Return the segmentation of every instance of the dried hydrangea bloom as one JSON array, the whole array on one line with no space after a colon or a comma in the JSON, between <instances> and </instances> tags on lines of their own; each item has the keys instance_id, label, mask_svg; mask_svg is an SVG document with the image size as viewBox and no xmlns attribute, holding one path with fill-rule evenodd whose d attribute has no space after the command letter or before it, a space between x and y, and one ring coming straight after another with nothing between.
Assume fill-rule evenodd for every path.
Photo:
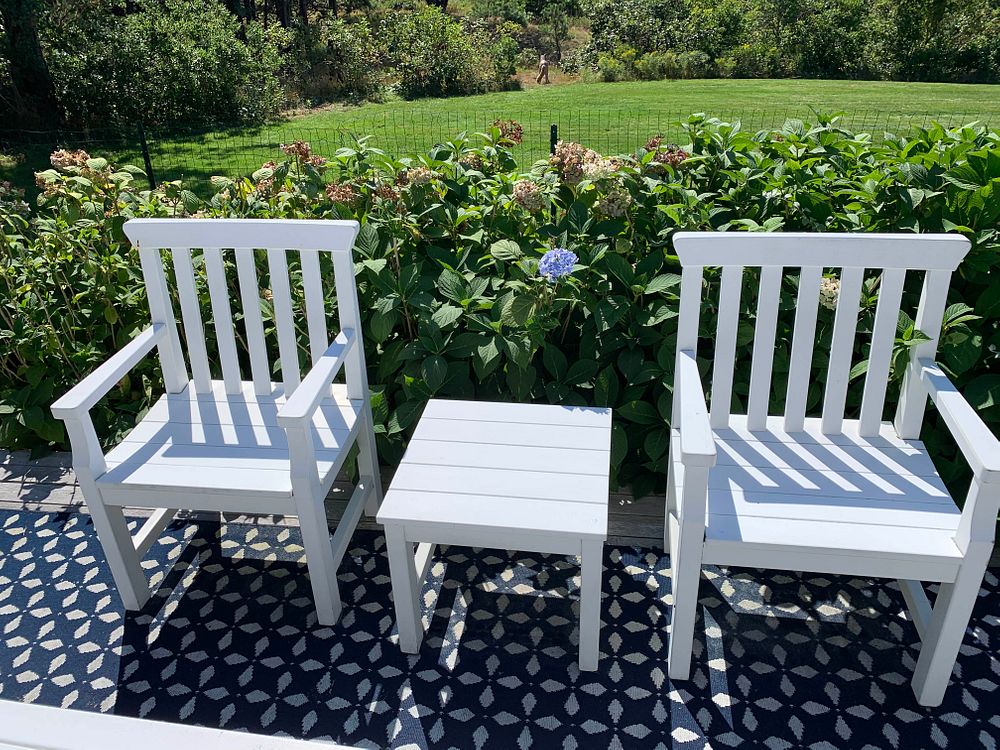
<instances>
[{"instance_id":1,"label":"dried hydrangea bloom","mask_svg":"<svg viewBox=\"0 0 1000 750\"><path fill-rule=\"evenodd\" d=\"M657 134L649 139L646 143L644 147L645 151L658 151L662 143L663 139L663 134Z\"/></svg>"},{"instance_id":2,"label":"dried hydrangea bloom","mask_svg":"<svg viewBox=\"0 0 1000 750\"><path fill-rule=\"evenodd\" d=\"M584 176L583 165L595 163L602 159L600 154L575 142L567 142L559 141L556 145L555 153L549 158L549 163L557 168L563 181L570 184L577 184Z\"/></svg>"},{"instance_id":3,"label":"dried hydrangea bloom","mask_svg":"<svg viewBox=\"0 0 1000 750\"><path fill-rule=\"evenodd\" d=\"M600 215L610 218L614 218L623 216L632 202L632 198L628 191L620 187L615 189L599 199L596 205L596 210Z\"/></svg>"},{"instance_id":4,"label":"dried hydrangea bloom","mask_svg":"<svg viewBox=\"0 0 1000 750\"><path fill-rule=\"evenodd\" d=\"M273 291L269 288L263 288L261 291L261 296L264 300L269 301L273 301Z\"/></svg>"},{"instance_id":5,"label":"dried hydrangea bloom","mask_svg":"<svg viewBox=\"0 0 1000 750\"><path fill-rule=\"evenodd\" d=\"M265 195L269 195L273 192L275 185L274 176L258 179L255 184L255 190L258 194ZM264 163L261 167L261 169L275 169L278 165L272 160Z\"/></svg>"},{"instance_id":6,"label":"dried hydrangea bloom","mask_svg":"<svg viewBox=\"0 0 1000 750\"><path fill-rule=\"evenodd\" d=\"M333 202L348 205L354 204L361 196L354 185L350 183L332 183L326 186L326 196Z\"/></svg>"},{"instance_id":7,"label":"dried hydrangea bloom","mask_svg":"<svg viewBox=\"0 0 1000 750\"><path fill-rule=\"evenodd\" d=\"M294 141L293 143L287 144L281 144L280 150L288 156L295 156L303 160L309 159L311 155L311 148L309 142L301 141Z\"/></svg>"},{"instance_id":8,"label":"dried hydrangea bloom","mask_svg":"<svg viewBox=\"0 0 1000 750\"><path fill-rule=\"evenodd\" d=\"M578 260L577 255L568 249L562 248L555 248L545 253L539 261L538 273L549 282L553 283L570 274Z\"/></svg>"},{"instance_id":9,"label":"dried hydrangea bloom","mask_svg":"<svg viewBox=\"0 0 1000 750\"><path fill-rule=\"evenodd\" d=\"M582 169L584 178L594 181L611 178L616 175L621 165L616 159L597 158L589 161L585 160Z\"/></svg>"},{"instance_id":10,"label":"dried hydrangea bloom","mask_svg":"<svg viewBox=\"0 0 1000 750\"><path fill-rule=\"evenodd\" d=\"M464 155L459 159L459 163L469 169L478 171L482 171L484 165L482 157L477 153L473 152Z\"/></svg>"},{"instance_id":11,"label":"dried hydrangea bloom","mask_svg":"<svg viewBox=\"0 0 1000 750\"><path fill-rule=\"evenodd\" d=\"M840 289L840 279L829 277L824 277L821 282L819 293L819 303L824 307L831 310L835 310L837 305Z\"/></svg>"},{"instance_id":12,"label":"dried hydrangea bloom","mask_svg":"<svg viewBox=\"0 0 1000 750\"><path fill-rule=\"evenodd\" d=\"M676 145L669 145L664 149L658 150L654 157L654 161L663 164L676 168L687 159L691 156L688 153Z\"/></svg>"},{"instance_id":13,"label":"dried hydrangea bloom","mask_svg":"<svg viewBox=\"0 0 1000 750\"><path fill-rule=\"evenodd\" d=\"M53 167L60 170L64 170L71 167L84 167L86 163L91 157L86 151L82 150L71 151L60 149L51 154L50 161Z\"/></svg>"},{"instance_id":14,"label":"dried hydrangea bloom","mask_svg":"<svg viewBox=\"0 0 1000 750\"><path fill-rule=\"evenodd\" d=\"M497 119L492 125L500 130L500 139L508 141L514 145L518 145L522 142L523 136L523 128L516 120L505 120Z\"/></svg>"},{"instance_id":15,"label":"dried hydrangea bloom","mask_svg":"<svg viewBox=\"0 0 1000 750\"><path fill-rule=\"evenodd\" d=\"M304 161L312 166L317 168L325 166L327 162L327 158L320 156L312 156Z\"/></svg>"},{"instance_id":16,"label":"dried hydrangea bloom","mask_svg":"<svg viewBox=\"0 0 1000 750\"><path fill-rule=\"evenodd\" d=\"M416 185L421 185L429 183L439 176L436 173L428 168L421 166L407 169L404 175L404 180L403 184Z\"/></svg>"},{"instance_id":17,"label":"dried hydrangea bloom","mask_svg":"<svg viewBox=\"0 0 1000 750\"><path fill-rule=\"evenodd\" d=\"M541 211L545 206L545 201L543 193L540 187L535 183L529 180L521 180L516 182L513 188L513 201L522 208L530 212L535 213Z\"/></svg>"},{"instance_id":18,"label":"dried hydrangea bloom","mask_svg":"<svg viewBox=\"0 0 1000 750\"><path fill-rule=\"evenodd\" d=\"M375 184L374 193L377 198L388 201L398 201L400 197L399 193L392 185L382 182Z\"/></svg>"}]
</instances>

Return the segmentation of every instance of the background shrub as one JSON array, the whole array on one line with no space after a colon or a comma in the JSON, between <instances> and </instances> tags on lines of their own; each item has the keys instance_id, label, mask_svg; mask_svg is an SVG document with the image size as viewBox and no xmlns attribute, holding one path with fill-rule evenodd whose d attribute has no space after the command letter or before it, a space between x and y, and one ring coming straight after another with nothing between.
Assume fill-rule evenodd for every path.
<instances>
[{"instance_id":1,"label":"background shrub","mask_svg":"<svg viewBox=\"0 0 1000 750\"><path fill-rule=\"evenodd\" d=\"M55 154L57 168L39 174L41 206L33 214L8 187L0 197L0 446L66 446L60 424L47 412L49 403L147 323L136 258L119 230L128 215L181 215L357 218L363 223L355 253L381 459L394 464L426 398L434 396L602 405L615 408L614 478L642 495L663 477L672 391L679 275L670 239L678 229L733 231L960 231L972 240L973 250L954 277L939 360L993 427L1000 426L1000 200L1000 137L981 128L923 129L879 143L841 129L834 118L811 124L790 120L778 131L744 132L736 125L695 115L686 125L689 142L678 148L655 138L634 153L609 159L578 144L561 144L552 160L518 173L510 151L521 137L516 123L497 123L483 144L459 140L417 156L395 160L361 142L318 161L300 149L244 179L215 178L216 196L204 203L177 182L142 191L141 173L76 154ZM152 358L101 403L97 416L103 438L112 439L140 413L160 386ZM771 407L782 407L795 294L795 277L783 281ZM735 393L737 408L746 399L755 310L750 272L741 312ZM538 276L538 258L553 246L567 247L580 257L573 274L554 286ZM931 417L924 435L949 483L961 474L953 449ZM861 361L872 324L877 276L868 276L855 355ZM807 406L814 415L820 407L824 380L820 346ZM712 331L718 276L708 273L703 332ZM896 347L901 354L918 337L911 322L901 317ZM848 395L849 410L858 409L863 381L857 368ZM904 301L912 311L921 280L911 273ZM699 350L705 370L712 355L709 336ZM820 338L834 314L825 308L820 313Z\"/></svg>"}]
</instances>

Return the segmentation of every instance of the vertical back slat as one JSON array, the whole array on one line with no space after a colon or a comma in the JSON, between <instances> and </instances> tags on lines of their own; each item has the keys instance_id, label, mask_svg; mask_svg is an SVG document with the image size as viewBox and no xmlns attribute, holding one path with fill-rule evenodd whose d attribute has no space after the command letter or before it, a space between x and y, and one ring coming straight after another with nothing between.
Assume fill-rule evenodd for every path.
<instances>
[{"instance_id":1,"label":"vertical back slat","mask_svg":"<svg viewBox=\"0 0 1000 750\"><path fill-rule=\"evenodd\" d=\"M332 251L338 312L338 320L341 330L353 329L358 338L358 343L349 354L345 364L345 376L347 385L348 397L352 399L368 398L367 375L364 371L364 346L359 305L356 286L353 260L351 249L341 251Z\"/></svg>"},{"instance_id":2,"label":"vertical back slat","mask_svg":"<svg viewBox=\"0 0 1000 750\"><path fill-rule=\"evenodd\" d=\"M184 390L188 383L187 371L168 291L159 249L139 246L139 253L152 323L164 323L170 334L158 344L158 352L167 393L178 393Z\"/></svg>"},{"instance_id":3,"label":"vertical back slat","mask_svg":"<svg viewBox=\"0 0 1000 750\"><path fill-rule=\"evenodd\" d=\"M313 365L317 362L329 346L329 340L326 325L324 297L318 251L302 250L300 255L307 322L311 354Z\"/></svg>"},{"instance_id":4,"label":"vertical back slat","mask_svg":"<svg viewBox=\"0 0 1000 750\"><path fill-rule=\"evenodd\" d=\"M747 429L752 430L763 430L766 426L771 388L771 380L775 350L775 341L777 317L783 268L774 266L762 267L757 308L757 318L755 326L747 420Z\"/></svg>"},{"instance_id":5,"label":"vertical back slat","mask_svg":"<svg viewBox=\"0 0 1000 750\"><path fill-rule=\"evenodd\" d=\"M822 267L803 267L800 274L793 333L793 338L785 405L784 428L786 432L803 431L807 397L808 395L815 338L820 286L822 277Z\"/></svg>"},{"instance_id":6,"label":"vertical back slat","mask_svg":"<svg viewBox=\"0 0 1000 750\"><path fill-rule=\"evenodd\" d=\"M910 348L910 362L905 372L895 422L896 433L903 439L918 439L928 393L920 379L917 361L922 358L933 358L936 351L946 304L951 271L934 270L926 272L914 327L930 338Z\"/></svg>"},{"instance_id":7,"label":"vertical back slat","mask_svg":"<svg viewBox=\"0 0 1000 750\"><path fill-rule=\"evenodd\" d=\"M204 254L211 305L226 394L239 394L242 388L240 371L230 301L221 248L204 248Z\"/></svg>"},{"instance_id":8,"label":"vertical back slat","mask_svg":"<svg viewBox=\"0 0 1000 750\"><path fill-rule=\"evenodd\" d=\"M860 414L859 434L864 437L877 435L881 424L889 371L893 350L905 276L905 269L885 269L882 274L869 355L869 359Z\"/></svg>"},{"instance_id":9,"label":"vertical back slat","mask_svg":"<svg viewBox=\"0 0 1000 750\"><path fill-rule=\"evenodd\" d=\"M703 271L703 266L684 266L682 270L681 293L679 312L677 339L677 357L683 351L697 352L699 318L701 303ZM671 415L674 427L678 427L678 416L680 412L678 408L678 392L676 387L673 392ZM677 364L675 360L675 378L677 371Z\"/></svg>"},{"instance_id":10,"label":"vertical back slat","mask_svg":"<svg viewBox=\"0 0 1000 750\"><path fill-rule=\"evenodd\" d=\"M211 393L211 376L206 346L204 330L194 275L191 252L189 248L175 248L172 253L182 319L187 342L194 385L197 393Z\"/></svg>"},{"instance_id":11,"label":"vertical back slat","mask_svg":"<svg viewBox=\"0 0 1000 750\"><path fill-rule=\"evenodd\" d=\"M272 390L260 304L260 290L255 264L255 254L253 249L239 247L235 252L241 299L248 344L250 364L255 394L260 395L268 395Z\"/></svg>"},{"instance_id":12,"label":"vertical back slat","mask_svg":"<svg viewBox=\"0 0 1000 750\"><path fill-rule=\"evenodd\" d=\"M743 270L742 266L725 266L722 271L719 302L718 323L715 341L715 350L712 381L710 422L713 428L723 428L728 426L732 402L732 388L735 366L735 356L742 284Z\"/></svg>"},{"instance_id":13,"label":"vertical back slat","mask_svg":"<svg viewBox=\"0 0 1000 750\"><path fill-rule=\"evenodd\" d=\"M300 383L300 374L295 330L294 326L291 301L291 293L287 269L286 250L270 248L267 250L274 315L278 338L280 362L286 397L290 395Z\"/></svg>"},{"instance_id":14,"label":"vertical back slat","mask_svg":"<svg viewBox=\"0 0 1000 750\"><path fill-rule=\"evenodd\" d=\"M864 268L846 268L842 271L831 346L824 400L821 428L822 434L832 434L841 432L843 424L847 388L850 374Z\"/></svg>"}]
</instances>

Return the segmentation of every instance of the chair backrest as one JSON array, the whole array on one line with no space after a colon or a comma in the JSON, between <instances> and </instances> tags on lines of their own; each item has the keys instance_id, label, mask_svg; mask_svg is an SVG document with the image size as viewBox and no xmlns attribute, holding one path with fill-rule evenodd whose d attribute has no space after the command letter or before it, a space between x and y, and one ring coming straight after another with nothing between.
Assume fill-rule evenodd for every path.
<instances>
[{"instance_id":1,"label":"chair backrest","mask_svg":"<svg viewBox=\"0 0 1000 750\"><path fill-rule=\"evenodd\" d=\"M677 351L696 351L705 267L721 267L711 393L711 423L714 428L727 427L730 421L744 270L759 267L746 426L752 430L764 430L769 414L781 288L787 272L798 278L783 427L788 431L803 430L817 334L817 316L825 268L839 271L839 283L822 405L821 431L826 434L842 432L848 386L853 362L861 296L866 271L881 274L860 412L859 433L866 438L879 434L907 272L923 272L922 289L914 323L930 339L913 347L896 414L896 431L904 438L917 438L927 397L912 363L918 358L934 358L951 275L968 251L970 241L959 235L789 233L679 232L672 238L683 269Z\"/></svg>"},{"instance_id":2,"label":"chair backrest","mask_svg":"<svg viewBox=\"0 0 1000 750\"><path fill-rule=\"evenodd\" d=\"M124 231L139 253L153 323L164 323L169 333L159 350L167 392L181 392L188 384L187 369L174 311L174 298L179 305L194 387L199 394L212 391L213 369L221 374L226 394L242 392L244 365L248 365L256 395L273 393L268 341L273 326L284 394L290 396L301 380L297 330L307 331L311 360L314 364L330 345L321 255L327 253L331 256L340 329L352 329L360 342L362 331L351 251L360 226L354 221L245 219L184 219L136 219L125 222ZM349 398L363 398L366 394L363 345L353 347L344 366ZM209 359L209 341L203 321L200 288L207 285L217 358ZM243 337L235 324L229 290L238 291L243 321ZM164 251L170 251L173 274L165 273ZM227 267L235 269L235 279L227 275ZM237 340L245 341L242 358Z\"/></svg>"}]
</instances>

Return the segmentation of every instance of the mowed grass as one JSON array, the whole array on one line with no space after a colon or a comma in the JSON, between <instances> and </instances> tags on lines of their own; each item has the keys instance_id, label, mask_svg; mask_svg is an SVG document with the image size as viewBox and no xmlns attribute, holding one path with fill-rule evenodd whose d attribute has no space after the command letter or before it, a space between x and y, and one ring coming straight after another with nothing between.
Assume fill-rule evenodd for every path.
<instances>
[{"instance_id":1,"label":"mowed grass","mask_svg":"<svg viewBox=\"0 0 1000 750\"><path fill-rule=\"evenodd\" d=\"M261 127L199 131L186 134L149 132L151 155L157 180L184 178L203 193L212 174L247 175L265 161L276 156L279 144L300 139L312 142L315 153L329 155L356 136L369 135L374 146L398 156L422 152L463 132L474 135L498 118L518 120L524 127L524 142L518 150L519 163L525 168L549 152L550 126L556 123L560 139L578 141L605 154L631 152L657 132L682 143L684 136L678 124L696 111L741 124L746 130L780 127L787 118L815 119L814 113L844 113L842 123L852 130L872 133L878 139L884 131L897 132L936 121L952 126L974 121L1000 126L1000 88L987 85L807 80L742 80L718 79L621 83L565 83L481 96L330 107L286 118L280 122ZM141 165L138 147L121 141L104 143L97 137L88 149Z\"/></svg>"}]
</instances>

